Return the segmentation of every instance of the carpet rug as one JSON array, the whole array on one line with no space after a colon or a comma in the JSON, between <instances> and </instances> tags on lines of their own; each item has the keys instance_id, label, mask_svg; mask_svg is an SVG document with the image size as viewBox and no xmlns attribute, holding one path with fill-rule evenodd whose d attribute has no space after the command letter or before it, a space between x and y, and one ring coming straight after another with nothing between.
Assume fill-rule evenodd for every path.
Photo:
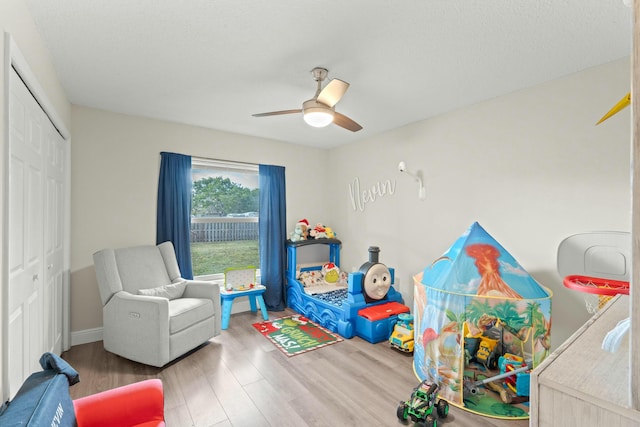
<instances>
[{"instance_id":1,"label":"carpet rug","mask_svg":"<svg viewBox=\"0 0 640 427\"><path fill-rule=\"evenodd\" d=\"M323 327L300 315L292 315L276 319L255 323L252 326L286 355L290 357L333 344L343 340L341 337L331 332Z\"/></svg>"}]
</instances>

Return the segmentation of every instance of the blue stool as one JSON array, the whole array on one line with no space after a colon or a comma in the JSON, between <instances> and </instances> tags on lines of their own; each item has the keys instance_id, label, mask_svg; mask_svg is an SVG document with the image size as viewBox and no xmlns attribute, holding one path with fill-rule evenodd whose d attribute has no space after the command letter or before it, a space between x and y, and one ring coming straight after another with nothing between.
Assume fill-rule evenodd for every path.
<instances>
[{"instance_id":1,"label":"blue stool","mask_svg":"<svg viewBox=\"0 0 640 427\"><path fill-rule=\"evenodd\" d=\"M250 304L250 308L252 312L257 312L256 300L259 305L264 320L268 320L268 315L265 303L263 297L266 288L262 285L257 285L253 288L245 290L221 290L220 294L222 302L222 323L221 327L224 331L228 328L233 302L235 298L240 297L247 296Z\"/></svg>"}]
</instances>

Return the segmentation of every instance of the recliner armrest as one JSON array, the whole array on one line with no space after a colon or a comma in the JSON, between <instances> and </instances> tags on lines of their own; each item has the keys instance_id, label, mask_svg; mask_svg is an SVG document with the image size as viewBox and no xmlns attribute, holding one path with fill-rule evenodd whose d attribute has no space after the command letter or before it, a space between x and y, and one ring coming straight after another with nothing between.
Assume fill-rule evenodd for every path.
<instances>
[{"instance_id":1,"label":"recliner armrest","mask_svg":"<svg viewBox=\"0 0 640 427\"><path fill-rule=\"evenodd\" d=\"M219 300L220 296L220 286L215 283L205 281L189 280L185 280L186 284L185 293L184 291L183 297L188 298L208 298L214 300Z\"/></svg>"},{"instance_id":2,"label":"recliner armrest","mask_svg":"<svg viewBox=\"0 0 640 427\"><path fill-rule=\"evenodd\" d=\"M116 426L127 427L141 426L148 427L164 427L164 399L162 383L160 379L150 379L87 396L73 401L78 427L112 427Z\"/></svg>"},{"instance_id":3,"label":"recliner armrest","mask_svg":"<svg viewBox=\"0 0 640 427\"><path fill-rule=\"evenodd\" d=\"M129 313L137 313L140 315L134 318L138 322L161 322L158 326L162 327L162 323L167 323L166 325L168 328L168 299L154 296L137 295L124 291L120 291L114 295L104 308L108 311L116 310L121 313L120 320L125 323L129 320Z\"/></svg>"}]
</instances>

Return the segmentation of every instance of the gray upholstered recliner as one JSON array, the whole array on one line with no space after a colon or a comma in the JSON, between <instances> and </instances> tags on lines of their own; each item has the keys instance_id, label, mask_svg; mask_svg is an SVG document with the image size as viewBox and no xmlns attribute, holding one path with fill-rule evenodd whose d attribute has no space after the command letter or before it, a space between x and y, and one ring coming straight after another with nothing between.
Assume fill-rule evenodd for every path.
<instances>
[{"instance_id":1,"label":"gray upholstered recliner","mask_svg":"<svg viewBox=\"0 0 640 427\"><path fill-rule=\"evenodd\" d=\"M165 242L156 246L151 245L117 249L106 249L96 252L93 257L103 310L103 342L106 350L131 360L154 366L160 367L218 335L221 330L220 290L218 285L210 282L186 280L181 277L172 242Z\"/></svg>"}]
</instances>

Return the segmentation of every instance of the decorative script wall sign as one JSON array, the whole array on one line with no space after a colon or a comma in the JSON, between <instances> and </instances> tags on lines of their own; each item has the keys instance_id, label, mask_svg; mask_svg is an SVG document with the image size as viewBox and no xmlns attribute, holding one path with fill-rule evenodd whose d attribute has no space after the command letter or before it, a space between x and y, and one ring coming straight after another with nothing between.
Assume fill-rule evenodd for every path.
<instances>
[{"instance_id":1,"label":"decorative script wall sign","mask_svg":"<svg viewBox=\"0 0 640 427\"><path fill-rule=\"evenodd\" d=\"M388 195L394 194L396 186L396 181L387 180L382 182L379 181L369 188L361 190L360 181L357 176L350 185L349 183L349 190L352 206L354 210L364 211L367 204L373 202L378 198Z\"/></svg>"}]
</instances>

